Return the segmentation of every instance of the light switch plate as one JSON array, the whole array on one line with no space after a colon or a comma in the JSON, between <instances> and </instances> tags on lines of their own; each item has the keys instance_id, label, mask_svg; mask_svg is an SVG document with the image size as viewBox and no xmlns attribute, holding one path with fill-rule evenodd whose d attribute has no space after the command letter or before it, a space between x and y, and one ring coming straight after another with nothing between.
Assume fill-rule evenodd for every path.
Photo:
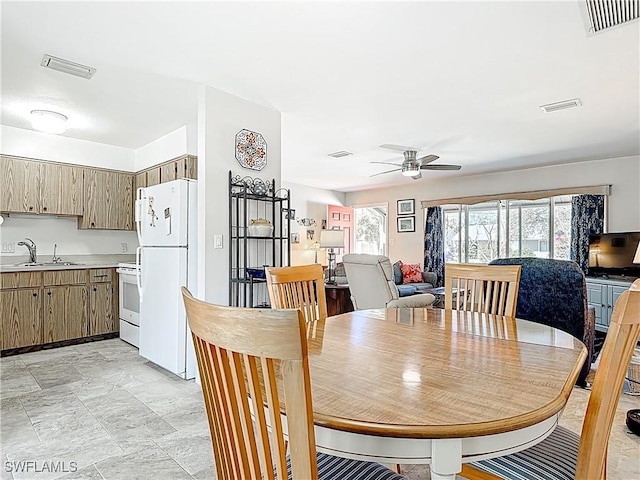
<instances>
[{"instance_id":1,"label":"light switch plate","mask_svg":"<svg viewBox=\"0 0 640 480\"><path fill-rule=\"evenodd\" d=\"M121 251L122 253L126 253L128 250L128 244L124 242L122 242L121 245Z\"/></svg>"},{"instance_id":2,"label":"light switch plate","mask_svg":"<svg viewBox=\"0 0 640 480\"><path fill-rule=\"evenodd\" d=\"M222 249L223 247L223 236L219 234L215 234L217 235L214 235L214 249Z\"/></svg>"}]
</instances>

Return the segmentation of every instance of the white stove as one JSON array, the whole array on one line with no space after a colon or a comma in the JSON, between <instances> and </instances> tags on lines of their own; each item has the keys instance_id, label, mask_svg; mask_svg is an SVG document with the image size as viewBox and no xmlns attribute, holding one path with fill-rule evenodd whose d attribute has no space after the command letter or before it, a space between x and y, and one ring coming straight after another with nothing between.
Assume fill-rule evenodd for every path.
<instances>
[{"instance_id":1,"label":"white stove","mask_svg":"<svg viewBox=\"0 0 640 480\"><path fill-rule=\"evenodd\" d=\"M119 275L119 300L120 338L130 344L139 347L139 327L140 299L138 287L140 268L136 263L119 263L116 271Z\"/></svg>"}]
</instances>

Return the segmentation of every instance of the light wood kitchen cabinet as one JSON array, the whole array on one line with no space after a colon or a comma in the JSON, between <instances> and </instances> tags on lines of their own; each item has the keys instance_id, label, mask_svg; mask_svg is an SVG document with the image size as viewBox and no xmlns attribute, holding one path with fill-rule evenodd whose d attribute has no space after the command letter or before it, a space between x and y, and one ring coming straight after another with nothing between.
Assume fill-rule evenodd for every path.
<instances>
[{"instance_id":1,"label":"light wood kitchen cabinet","mask_svg":"<svg viewBox=\"0 0 640 480\"><path fill-rule=\"evenodd\" d=\"M83 204L83 168L75 166L7 157L0 158L2 175L1 179L0 210L8 212L25 213L41 213L61 215L81 215Z\"/></svg>"},{"instance_id":2,"label":"light wood kitchen cabinet","mask_svg":"<svg viewBox=\"0 0 640 480\"><path fill-rule=\"evenodd\" d=\"M87 301L87 285L69 285L67 286L44 287L44 316L43 320L44 334L44 343L54 342L85 337L89 335Z\"/></svg>"},{"instance_id":3,"label":"light wood kitchen cabinet","mask_svg":"<svg viewBox=\"0 0 640 480\"><path fill-rule=\"evenodd\" d=\"M44 344L53 342L84 337L89 335L88 322L88 294L87 290L88 270L66 270L46 271L42 272L44 289L43 294L43 301L44 305L43 314Z\"/></svg>"},{"instance_id":4,"label":"light wood kitchen cabinet","mask_svg":"<svg viewBox=\"0 0 640 480\"><path fill-rule=\"evenodd\" d=\"M84 169L84 194L85 204L83 216L78 221L78 228L83 229L98 229L131 230L133 226L133 175L121 172L93 169Z\"/></svg>"},{"instance_id":5,"label":"light wood kitchen cabinet","mask_svg":"<svg viewBox=\"0 0 640 480\"><path fill-rule=\"evenodd\" d=\"M40 163L40 171L41 213L45 213L61 215L73 215L78 216L83 214L83 168L67 165L48 163Z\"/></svg>"},{"instance_id":6,"label":"light wood kitchen cabinet","mask_svg":"<svg viewBox=\"0 0 640 480\"><path fill-rule=\"evenodd\" d=\"M2 341L1 350L39 344L43 343L42 308L42 288L25 288L24 289L6 290L0 291L0 312L2 327Z\"/></svg>"},{"instance_id":7,"label":"light wood kitchen cabinet","mask_svg":"<svg viewBox=\"0 0 640 480\"><path fill-rule=\"evenodd\" d=\"M152 186L160 183L161 181L161 170L160 166L159 166L146 170L146 186Z\"/></svg>"},{"instance_id":8,"label":"light wood kitchen cabinet","mask_svg":"<svg viewBox=\"0 0 640 480\"><path fill-rule=\"evenodd\" d=\"M89 288L89 331L91 335L97 335L107 333L118 332L118 322L115 321L114 312L113 283L99 283L91 284Z\"/></svg>"},{"instance_id":9,"label":"light wood kitchen cabinet","mask_svg":"<svg viewBox=\"0 0 640 480\"><path fill-rule=\"evenodd\" d=\"M161 165L161 172L160 179L162 183L182 178L197 179L197 157L193 156L184 156Z\"/></svg>"},{"instance_id":10,"label":"light wood kitchen cabinet","mask_svg":"<svg viewBox=\"0 0 640 480\"><path fill-rule=\"evenodd\" d=\"M147 185L147 176L146 171L142 171L144 172L137 173L135 176L134 189L134 198L135 200L137 189L139 188L148 186Z\"/></svg>"},{"instance_id":11,"label":"light wood kitchen cabinet","mask_svg":"<svg viewBox=\"0 0 640 480\"><path fill-rule=\"evenodd\" d=\"M160 170L160 179L161 183L165 183L176 179L178 174L177 170L178 166L178 162L173 161L161 165Z\"/></svg>"},{"instance_id":12,"label":"light wood kitchen cabinet","mask_svg":"<svg viewBox=\"0 0 640 480\"><path fill-rule=\"evenodd\" d=\"M22 159L2 156L0 159L0 211L5 212L28 213L40 213L41 206L40 201L40 163Z\"/></svg>"}]
</instances>

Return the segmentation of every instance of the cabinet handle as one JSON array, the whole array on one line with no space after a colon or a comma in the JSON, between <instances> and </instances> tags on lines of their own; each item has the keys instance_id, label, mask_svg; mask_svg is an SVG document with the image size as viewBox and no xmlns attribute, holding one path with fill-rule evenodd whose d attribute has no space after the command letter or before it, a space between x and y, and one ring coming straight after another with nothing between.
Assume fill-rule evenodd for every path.
<instances>
[{"instance_id":1,"label":"cabinet handle","mask_svg":"<svg viewBox=\"0 0 640 480\"><path fill-rule=\"evenodd\" d=\"M95 223L93 222L91 222L90 226L93 227L95 227Z\"/></svg>"},{"instance_id":2,"label":"cabinet handle","mask_svg":"<svg viewBox=\"0 0 640 480\"><path fill-rule=\"evenodd\" d=\"M37 297L39 295L37 293L33 293L33 297Z\"/></svg>"},{"instance_id":3,"label":"cabinet handle","mask_svg":"<svg viewBox=\"0 0 640 480\"><path fill-rule=\"evenodd\" d=\"M51 290L50 292L49 290L47 293L48 296L51 296L52 294Z\"/></svg>"},{"instance_id":4,"label":"cabinet handle","mask_svg":"<svg viewBox=\"0 0 640 480\"><path fill-rule=\"evenodd\" d=\"M35 208L33 206L29 206L29 210L31 211Z\"/></svg>"},{"instance_id":5,"label":"cabinet handle","mask_svg":"<svg viewBox=\"0 0 640 480\"><path fill-rule=\"evenodd\" d=\"M93 291L96 292L97 290L96 286L95 288L94 286Z\"/></svg>"},{"instance_id":6,"label":"cabinet handle","mask_svg":"<svg viewBox=\"0 0 640 480\"><path fill-rule=\"evenodd\" d=\"M43 211L47 211L47 207L43 207Z\"/></svg>"},{"instance_id":7,"label":"cabinet handle","mask_svg":"<svg viewBox=\"0 0 640 480\"><path fill-rule=\"evenodd\" d=\"M100 275L93 275L93 278L101 278L108 277L108 274L104 274Z\"/></svg>"}]
</instances>

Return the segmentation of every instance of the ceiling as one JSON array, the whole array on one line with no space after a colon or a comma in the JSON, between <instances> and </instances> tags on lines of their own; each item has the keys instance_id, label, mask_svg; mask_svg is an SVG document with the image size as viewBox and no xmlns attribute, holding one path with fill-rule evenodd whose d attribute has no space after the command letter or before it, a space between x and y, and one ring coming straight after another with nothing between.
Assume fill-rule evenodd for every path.
<instances>
[{"instance_id":1,"label":"ceiling","mask_svg":"<svg viewBox=\"0 0 640 480\"><path fill-rule=\"evenodd\" d=\"M592 36L587 34L578 0L549 2L14 2L2 1L2 125L29 129L29 111L42 107L58 111L70 117L66 136L135 149L185 124L196 123L198 86L204 83L282 112L282 180L323 188L347 191L414 182L398 173L369 177L390 168L370 161L401 161L401 155L378 147L387 143L413 146L441 157L436 163L462 164L461 172L424 172L420 182L493 171L640 154L640 33L638 20ZM85 80L40 67L45 53L97 68L93 79ZM552 113L541 112L540 105L579 97L584 106ZM354 155L338 159L326 156L342 149Z\"/></svg>"}]
</instances>

